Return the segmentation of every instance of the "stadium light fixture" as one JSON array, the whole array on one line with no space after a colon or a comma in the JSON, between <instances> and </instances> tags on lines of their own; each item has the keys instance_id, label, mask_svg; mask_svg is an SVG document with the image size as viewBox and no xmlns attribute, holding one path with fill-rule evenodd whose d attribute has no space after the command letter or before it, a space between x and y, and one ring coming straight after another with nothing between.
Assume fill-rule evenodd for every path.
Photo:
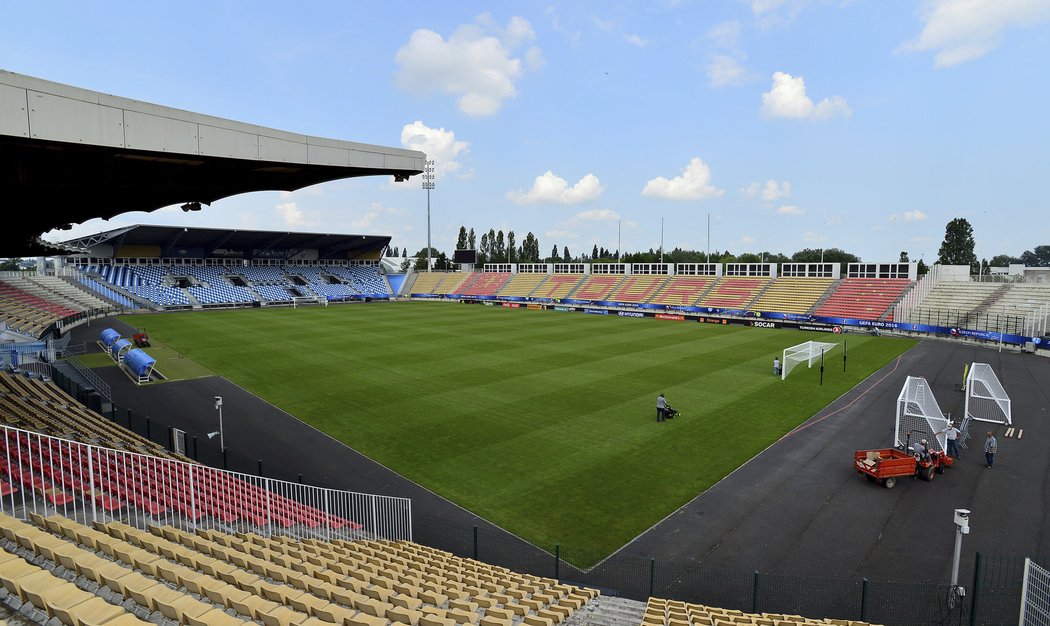
<instances>
[{"instance_id":1,"label":"stadium light fixture","mask_svg":"<svg viewBox=\"0 0 1050 626\"><path fill-rule=\"evenodd\" d=\"M208 438L213 439L216 434L220 437L220 449L225 451L223 420L222 412L223 400L221 396L214 396L214 404L218 413L219 425L219 431L208 433Z\"/></svg>"},{"instance_id":2,"label":"stadium light fixture","mask_svg":"<svg viewBox=\"0 0 1050 626\"><path fill-rule=\"evenodd\" d=\"M431 272L431 218L430 193L435 187L434 160L427 159L423 174L423 187L427 192L427 271Z\"/></svg>"}]
</instances>

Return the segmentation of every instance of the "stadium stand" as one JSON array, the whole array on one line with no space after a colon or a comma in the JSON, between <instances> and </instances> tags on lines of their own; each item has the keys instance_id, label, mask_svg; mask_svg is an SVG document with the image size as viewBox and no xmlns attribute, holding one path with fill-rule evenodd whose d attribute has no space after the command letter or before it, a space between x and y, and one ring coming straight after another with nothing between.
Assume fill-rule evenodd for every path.
<instances>
[{"instance_id":1,"label":"stadium stand","mask_svg":"<svg viewBox=\"0 0 1050 626\"><path fill-rule=\"evenodd\" d=\"M473 277L473 273L453 272L442 274L443 278L431 292L435 294L448 295L459 294L465 282Z\"/></svg>"},{"instance_id":2,"label":"stadium stand","mask_svg":"<svg viewBox=\"0 0 1050 626\"><path fill-rule=\"evenodd\" d=\"M592 275L586 278L569 296L575 299L597 301L608 300L609 294L613 292L625 277L623 275L604 274L600 275Z\"/></svg>"},{"instance_id":3,"label":"stadium stand","mask_svg":"<svg viewBox=\"0 0 1050 626\"><path fill-rule=\"evenodd\" d=\"M312 528L322 524L339 528L351 525L347 521L281 496L269 493L230 474L199 465L119 426L80 405L52 383L7 373L0 373L0 413L7 424L21 430L5 428L0 443L0 471L12 484L39 495L52 505L59 506L73 502L73 494L92 499L105 510L114 511L131 504L154 515L173 510L195 520L210 516L227 523L242 521L257 525L274 524L285 527L301 524ZM95 490L88 489L93 480Z\"/></svg>"},{"instance_id":4,"label":"stadium stand","mask_svg":"<svg viewBox=\"0 0 1050 626\"><path fill-rule=\"evenodd\" d=\"M0 523L6 554L0 562L0 579L12 593L30 592L53 580L41 571L63 567L86 589L99 589L100 597L130 607L137 606L189 626L229 626L255 620L266 626L321 626L334 623L349 626L384 626L389 623L416 626L453 626L457 624L547 626L565 621L599 593L595 590L560 583L556 580L521 574L410 542L289 540L246 533L232 535L213 530L192 533L170 526L151 526L148 532L114 520L89 527L58 515L33 514L29 523L0 513ZM93 611L107 610L87 592L64 604L74 615L71 626L87 626ZM27 556L41 565L27 568L18 555Z\"/></svg>"},{"instance_id":5,"label":"stadium stand","mask_svg":"<svg viewBox=\"0 0 1050 626\"><path fill-rule=\"evenodd\" d=\"M511 273L507 272L476 272L473 277L464 284L460 291L461 295L472 296L494 296L508 282L511 277Z\"/></svg>"},{"instance_id":6,"label":"stadium stand","mask_svg":"<svg viewBox=\"0 0 1050 626\"><path fill-rule=\"evenodd\" d=\"M888 314L893 305L912 283L906 279L848 278L842 280L824 302L816 309L815 314L820 316L853 318L867 320L879 320Z\"/></svg>"},{"instance_id":7,"label":"stadium stand","mask_svg":"<svg viewBox=\"0 0 1050 626\"><path fill-rule=\"evenodd\" d=\"M695 304L705 292L718 280L712 276L677 275L672 277L651 299L650 303L672 306L687 306Z\"/></svg>"},{"instance_id":8,"label":"stadium stand","mask_svg":"<svg viewBox=\"0 0 1050 626\"><path fill-rule=\"evenodd\" d=\"M766 291L762 293L750 308L759 311L803 314L809 312L824 295L834 283L833 279L816 278L780 277L775 279Z\"/></svg>"},{"instance_id":9,"label":"stadium stand","mask_svg":"<svg viewBox=\"0 0 1050 626\"><path fill-rule=\"evenodd\" d=\"M0 372L0 404L3 408L3 422L12 426L74 441L179 460L189 460L184 457L168 452L165 448L115 424L101 415L88 410L55 384L7 372Z\"/></svg>"},{"instance_id":10,"label":"stadium stand","mask_svg":"<svg viewBox=\"0 0 1050 626\"><path fill-rule=\"evenodd\" d=\"M1026 323L1041 329L1050 306L1050 286L1033 283L1010 283L955 281L943 281L936 284L918 304L906 312L903 322L964 327L977 330L997 331L1022 334L1026 332Z\"/></svg>"},{"instance_id":11,"label":"stadium stand","mask_svg":"<svg viewBox=\"0 0 1050 626\"><path fill-rule=\"evenodd\" d=\"M39 337L53 324L66 317L76 315L78 311L63 305L54 303L46 299L15 286L7 280L0 280L0 320L4 321L10 328L31 336Z\"/></svg>"},{"instance_id":12,"label":"stadium stand","mask_svg":"<svg viewBox=\"0 0 1050 626\"><path fill-rule=\"evenodd\" d=\"M586 276L582 274L553 274L548 276L547 280L538 286L532 293L532 298L542 298L559 299L567 297Z\"/></svg>"},{"instance_id":13,"label":"stadium stand","mask_svg":"<svg viewBox=\"0 0 1050 626\"><path fill-rule=\"evenodd\" d=\"M522 297L530 296L535 289L547 278L547 274L543 273L516 273L511 278L497 294L501 296Z\"/></svg>"},{"instance_id":14,"label":"stadium stand","mask_svg":"<svg viewBox=\"0 0 1050 626\"><path fill-rule=\"evenodd\" d=\"M688 626L693 625L716 626L745 626L749 625L762 626L869 626L867 622L852 620L807 618L797 615L762 613L746 613L740 610L728 609L650 597L647 603L641 626Z\"/></svg>"},{"instance_id":15,"label":"stadium stand","mask_svg":"<svg viewBox=\"0 0 1050 626\"><path fill-rule=\"evenodd\" d=\"M645 303L669 280L667 275L646 275L640 274L627 276L623 281L613 292L608 295L608 300L616 302L629 303Z\"/></svg>"},{"instance_id":16,"label":"stadium stand","mask_svg":"<svg viewBox=\"0 0 1050 626\"><path fill-rule=\"evenodd\" d=\"M698 303L703 306L734 309L747 309L751 303L771 281L765 278L733 277L723 277L712 287Z\"/></svg>"},{"instance_id":17,"label":"stadium stand","mask_svg":"<svg viewBox=\"0 0 1050 626\"><path fill-rule=\"evenodd\" d=\"M346 266L342 265L246 266L233 265L227 266L177 264L173 265L79 265L89 280L102 280L147 304L165 308L193 306L205 307L224 306L248 306L260 301L268 303L289 303L296 297L322 297L331 301L342 301L366 297L390 297L390 288L376 266L364 265Z\"/></svg>"},{"instance_id":18,"label":"stadium stand","mask_svg":"<svg viewBox=\"0 0 1050 626\"><path fill-rule=\"evenodd\" d=\"M445 278L446 274L437 272L423 272L415 275L415 280L410 289L410 293L428 294L433 293L441 281Z\"/></svg>"}]
</instances>

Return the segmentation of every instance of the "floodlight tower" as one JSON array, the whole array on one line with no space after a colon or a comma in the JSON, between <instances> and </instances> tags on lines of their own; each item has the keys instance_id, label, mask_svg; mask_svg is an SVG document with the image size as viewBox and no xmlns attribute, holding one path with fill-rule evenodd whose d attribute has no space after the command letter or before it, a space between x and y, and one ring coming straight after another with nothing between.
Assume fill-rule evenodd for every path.
<instances>
[{"instance_id":1,"label":"floodlight tower","mask_svg":"<svg viewBox=\"0 0 1050 626\"><path fill-rule=\"evenodd\" d=\"M425 168L423 174L423 181L422 186L427 192L427 271L431 272L431 221L430 192L435 188L434 161L428 159L425 163Z\"/></svg>"}]
</instances>

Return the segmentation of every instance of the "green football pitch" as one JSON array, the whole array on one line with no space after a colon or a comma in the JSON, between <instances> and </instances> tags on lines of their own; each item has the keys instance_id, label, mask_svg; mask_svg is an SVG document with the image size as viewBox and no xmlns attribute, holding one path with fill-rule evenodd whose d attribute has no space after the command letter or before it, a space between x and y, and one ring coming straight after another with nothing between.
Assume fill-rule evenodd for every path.
<instances>
[{"instance_id":1,"label":"green football pitch","mask_svg":"<svg viewBox=\"0 0 1050 626\"><path fill-rule=\"evenodd\" d=\"M914 344L911 340L852 334L840 336L819 333L428 302L223 311L131 317L128 323L149 329L151 337L398 472L508 530L548 549L558 543L578 566L594 563L695 497ZM799 366L785 382L772 375L772 361L784 348L810 340L835 341L848 340L847 372L843 372L841 344L827 356L822 386L818 369ZM661 391L683 415L665 423L655 422L655 399Z\"/></svg>"}]
</instances>

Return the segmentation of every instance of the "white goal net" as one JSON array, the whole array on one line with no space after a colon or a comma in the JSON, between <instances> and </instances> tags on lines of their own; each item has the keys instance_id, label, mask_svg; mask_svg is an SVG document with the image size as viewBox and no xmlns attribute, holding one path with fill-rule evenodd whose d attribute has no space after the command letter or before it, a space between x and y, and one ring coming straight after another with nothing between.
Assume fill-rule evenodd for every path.
<instances>
[{"instance_id":1,"label":"white goal net","mask_svg":"<svg viewBox=\"0 0 1050 626\"><path fill-rule=\"evenodd\" d=\"M802 363L807 363L807 367L812 367L814 363L820 361L823 355L825 355L838 345L837 343L809 341L808 342L784 349L783 353L781 378L784 380L796 366Z\"/></svg>"},{"instance_id":2,"label":"white goal net","mask_svg":"<svg viewBox=\"0 0 1050 626\"><path fill-rule=\"evenodd\" d=\"M925 378L908 376L898 398L895 425L895 445L903 447L925 438L930 448L939 451L946 451L946 434L942 432L947 426L949 420L941 410Z\"/></svg>"},{"instance_id":3,"label":"white goal net","mask_svg":"<svg viewBox=\"0 0 1050 626\"><path fill-rule=\"evenodd\" d=\"M301 297L297 296L292 298L292 304L293 308L298 308L299 306L308 304L315 305L328 306L328 302L327 298L316 296L309 296Z\"/></svg>"},{"instance_id":4,"label":"white goal net","mask_svg":"<svg viewBox=\"0 0 1050 626\"><path fill-rule=\"evenodd\" d=\"M974 362L969 369L966 381L965 414L966 420L973 420L1011 425L1011 401L990 365Z\"/></svg>"}]
</instances>

